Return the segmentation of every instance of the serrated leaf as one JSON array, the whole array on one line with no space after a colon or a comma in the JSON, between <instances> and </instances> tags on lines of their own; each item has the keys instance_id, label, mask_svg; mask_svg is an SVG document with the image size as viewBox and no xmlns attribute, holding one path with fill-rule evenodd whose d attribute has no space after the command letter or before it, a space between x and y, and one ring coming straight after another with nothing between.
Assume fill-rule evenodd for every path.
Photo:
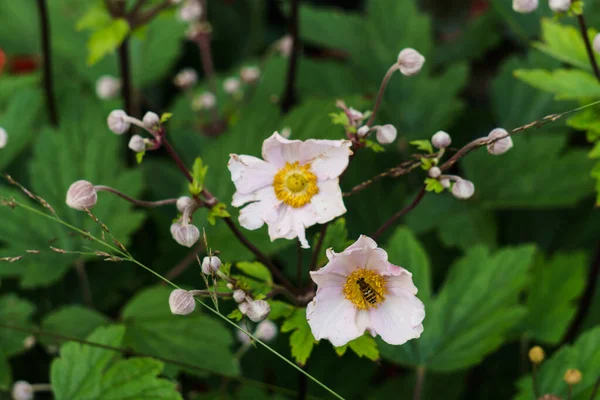
<instances>
[{"instance_id":1,"label":"serrated leaf","mask_svg":"<svg viewBox=\"0 0 600 400\"><path fill-rule=\"evenodd\" d=\"M154 287L139 292L125 307L122 312L122 316L126 329L125 343L137 351L146 354L172 359L202 368L184 368L186 372L201 376L209 372L232 376L239 374L239 365L230 350L233 340L231 333L212 317L198 313L182 317L171 314L168 304L168 300L171 290L163 287ZM173 371L174 366L168 365L167 369Z\"/></svg>"},{"instance_id":2,"label":"serrated leaf","mask_svg":"<svg viewBox=\"0 0 600 400\"><path fill-rule=\"evenodd\" d=\"M76 29L80 31L83 30L97 30L102 28L111 23L111 17L109 13L105 7L100 4L96 4L89 9L76 23Z\"/></svg>"},{"instance_id":3,"label":"serrated leaf","mask_svg":"<svg viewBox=\"0 0 600 400\"><path fill-rule=\"evenodd\" d=\"M410 145L416 146L418 150L425 151L429 153L433 153L433 148L430 140L414 140L409 142Z\"/></svg>"},{"instance_id":4,"label":"serrated leaf","mask_svg":"<svg viewBox=\"0 0 600 400\"><path fill-rule=\"evenodd\" d=\"M306 318L306 309L297 309L282 325L281 330L283 333L292 332L290 336L290 344L292 357L301 365L305 365L310 355L316 342Z\"/></svg>"},{"instance_id":5,"label":"serrated leaf","mask_svg":"<svg viewBox=\"0 0 600 400\"><path fill-rule=\"evenodd\" d=\"M114 19L103 27L95 31L89 39L88 44L88 53L89 53L87 61L88 65L94 65L107 55L114 52L119 47L130 31L130 27L128 23L125 19Z\"/></svg>"},{"instance_id":6,"label":"serrated leaf","mask_svg":"<svg viewBox=\"0 0 600 400\"><path fill-rule=\"evenodd\" d=\"M271 309L271 313L270 311L268 319L276 320L280 318L288 318L294 312L295 308L291 305L282 301L276 300L270 300L269 302Z\"/></svg>"},{"instance_id":7,"label":"serrated leaf","mask_svg":"<svg viewBox=\"0 0 600 400\"><path fill-rule=\"evenodd\" d=\"M385 148L381 145L375 141L369 139L365 139L364 141L367 148L371 150L376 153L381 153L385 151Z\"/></svg>"},{"instance_id":8,"label":"serrated leaf","mask_svg":"<svg viewBox=\"0 0 600 400\"><path fill-rule=\"evenodd\" d=\"M557 100L562 100L586 98L600 98L600 84L592 74L584 71L571 69L572 70L557 69L559 70L549 71L541 69L535 69L529 70L519 69L514 72L515 77L538 89L555 94Z\"/></svg>"},{"instance_id":9,"label":"serrated leaf","mask_svg":"<svg viewBox=\"0 0 600 400\"><path fill-rule=\"evenodd\" d=\"M47 315L42 322L41 326L42 330L46 332L59 334L65 336L83 339L93 332L96 328L111 323L108 318L94 310L77 305L72 305L61 308ZM39 338L41 342L47 345L62 343L48 336L44 336Z\"/></svg>"},{"instance_id":10,"label":"serrated leaf","mask_svg":"<svg viewBox=\"0 0 600 400\"><path fill-rule=\"evenodd\" d=\"M347 345L356 355L360 357L364 357L372 361L377 361L379 358L379 352L378 348L377 343L373 337L368 334L366 334L356 339L351 341Z\"/></svg>"},{"instance_id":11,"label":"serrated leaf","mask_svg":"<svg viewBox=\"0 0 600 400\"><path fill-rule=\"evenodd\" d=\"M208 212L207 218L208 222L212 225L216 225L216 219L219 218L226 218L231 216L229 212L227 210L227 205L224 203L218 203L210 209L209 214Z\"/></svg>"},{"instance_id":12,"label":"serrated leaf","mask_svg":"<svg viewBox=\"0 0 600 400\"><path fill-rule=\"evenodd\" d=\"M263 264L259 262L237 262L236 267L247 275L262 281L269 283L273 281L271 273L267 267Z\"/></svg>"},{"instance_id":13,"label":"serrated leaf","mask_svg":"<svg viewBox=\"0 0 600 400\"><path fill-rule=\"evenodd\" d=\"M193 182L189 184L189 190L192 195L199 195L204 187L204 183L208 169L208 165L204 165L202 158L197 157L194 162L191 173L193 180Z\"/></svg>"},{"instance_id":14,"label":"serrated leaf","mask_svg":"<svg viewBox=\"0 0 600 400\"><path fill-rule=\"evenodd\" d=\"M227 318L231 319L235 321L241 321L243 317L243 315L239 309L237 308L236 308L227 315Z\"/></svg>"},{"instance_id":15,"label":"serrated leaf","mask_svg":"<svg viewBox=\"0 0 600 400\"><path fill-rule=\"evenodd\" d=\"M425 179L426 191L430 192L434 192L438 194L443 192L445 189L444 187L439 180L431 178L427 178Z\"/></svg>"}]
</instances>

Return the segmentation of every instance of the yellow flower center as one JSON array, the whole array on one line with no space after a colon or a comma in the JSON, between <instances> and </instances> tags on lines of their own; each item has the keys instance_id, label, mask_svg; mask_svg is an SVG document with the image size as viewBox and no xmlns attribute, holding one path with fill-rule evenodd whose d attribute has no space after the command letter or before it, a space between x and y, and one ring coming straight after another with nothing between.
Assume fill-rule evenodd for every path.
<instances>
[{"instance_id":1,"label":"yellow flower center","mask_svg":"<svg viewBox=\"0 0 600 400\"><path fill-rule=\"evenodd\" d=\"M300 208L309 203L312 197L319 192L316 176L310 170L311 164L300 166L298 162L292 164L288 163L281 169L277 173L274 178L273 183L274 190L277 198L286 204L296 208Z\"/></svg>"},{"instance_id":2,"label":"yellow flower center","mask_svg":"<svg viewBox=\"0 0 600 400\"><path fill-rule=\"evenodd\" d=\"M364 310L371 308L376 308L385 300L385 296L388 292L386 285L386 281L385 277L372 270L363 269L354 270L347 278L346 282L343 287L343 293L346 299L352 302L357 309Z\"/></svg>"}]
</instances>

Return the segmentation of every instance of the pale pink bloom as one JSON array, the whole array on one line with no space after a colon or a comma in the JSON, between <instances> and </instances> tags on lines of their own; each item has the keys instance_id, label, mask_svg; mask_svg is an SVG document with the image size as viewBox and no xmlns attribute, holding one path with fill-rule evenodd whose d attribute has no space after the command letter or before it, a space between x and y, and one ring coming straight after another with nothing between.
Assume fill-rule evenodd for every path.
<instances>
[{"instance_id":1,"label":"pale pink bloom","mask_svg":"<svg viewBox=\"0 0 600 400\"><path fill-rule=\"evenodd\" d=\"M416 296L417 290L412 280L412 274L404 269L389 263L387 253L368 237L362 235L356 242L341 253L334 253L331 249L327 249L328 264L319 270L311 273L311 278L319 286L315 296L307 308L307 319L316 340L327 339L336 347L341 346L361 336L367 331L373 336L379 335L386 342L393 345L400 345L412 339L420 337L423 330L422 322L425 316L424 305Z\"/></svg>"},{"instance_id":2,"label":"pale pink bloom","mask_svg":"<svg viewBox=\"0 0 600 400\"><path fill-rule=\"evenodd\" d=\"M233 197L232 205L236 207L251 203L240 211L239 221L242 226L251 230L259 229L266 223L272 241L278 238L292 239L298 237L304 249L309 247L305 233L305 229L318 223L320 224L330 221L346 212L339 183L339 176L347 168L351 153L351 142L346 140L287 140L276 132L263 142L262 153L263 160L253 156L232 154L228 166L237 190Z\"/></svg>"}]
</instances>

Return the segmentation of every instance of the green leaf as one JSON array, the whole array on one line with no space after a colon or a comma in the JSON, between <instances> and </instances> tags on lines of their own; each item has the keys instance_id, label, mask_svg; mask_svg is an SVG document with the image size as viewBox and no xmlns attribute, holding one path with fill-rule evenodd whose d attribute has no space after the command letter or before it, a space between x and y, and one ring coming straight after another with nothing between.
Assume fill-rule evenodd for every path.
<instances>
[{"instance_id":1,"label":"green leaf","mask_svg":"<svg viewBox=\"0 0 600 400\"><path fill-rule=\"evenodd\" d=\"M306 318L306 309L302 308L303 309L298 309L287 319L286 319L281 328L282 333L293 332L290 337L291 354L299 365L305 365L313 349L316 342Z\"/></svg>"},{"instance_id":2,"label":"green leaf","mask_svg":"<svg viewBox=\"0 0 600 400\"><path fill-rule=\"evenodd\" d=\"M551 259L545 261L542 259L534 264L531 282L527 291L527 316L523 321L521 329L528 337L540 342L555 345L560 341L568 328L572 319L575 315L577 307L576 299L580 296L585 286L587 259L584 253L576 253L562 254L555 254Z\"/></svg>"},{"instance_id":3,"label":"green leaf","mask_svg":"<svg viewBox=\"0 0 600 400\"><path fill-rule=\"evenodd\" d=\"M172 118L173 114L171 113L163 113L160 118L160 123L163 124L170 120Z\"/></svg>"},{"instance_id":4,"label":"green leaf","mask_svg":"<svg viewBox=\"0 0 600 400\"><path fill-rule=\"evenodd\" d=\"M247 275L258 279L258 280L270 283L273 281L271 273L266 266L259 262L237 262L236 267Z\"/></svg>"},{"instance_id":5,"label":"green leaf","mask_svg":"<svg viewBox=\"0 0 600 400\"><path fill-rule=\"evenodd\" d=\"M379 352L377 344L373 337L368 334L366 334L356 339L351 341L346 345L355 353L360 357L364 357L372 361L377 361L379 358Z\"/></svg>"},{"instance_id":6,"label":"green leaf","mask_svg":"<svg viewBox=\"0 0 600 400\"><path fill-rule=\"evenodd\" d=\"M114 19L105 26L95 31L90 38L88 42L88 51L89 53L87 61L88 65L94 65L107 55L114 52L119 47L130 31L130 27L128 23L125 19Z\"/></svg>"},{"instance_id":7,"label":"green leaf","mask_svg":"<svg viewBox=\"0 0 600 400\"><path fill-rule=\"evenodd\" d=\"M229 212L227 210L227 205L224 203L219 203L217 204L211 208L208 214L207 219L210 224L214 226L216 223L216 218L226 218L231 216Z\"/></svg>"},{"instance_id":8,"label":"green leaf","mask_svg":"<svg viewBox=\"0 0 600 400\"><path fill-rule=\"evenodd\" d=\"M547 92L554 93L557 100L574 99L600 98L600 84L593 75L587 72L573 69L569 70L560 69L552 71L548 71L541 69L526 70L520 69L514 72L515 77L522 80L534 87Z\"/></svg>"},{"instance_id":9,"label":"green leaf","mask_svg":"<svg viewBox=\"0 0 600 400\"><path fill-rule=\"evenodd\" d=\"M204 183L206 175L208 171L208 165L204 166L202 158L198 157L195 160L191 173L193 178L193 182L189 184L189 190L192 195L199 195L204 187Z\"/></svg>"},{"instance_id":10,"label":"green leaf","mask_svg":"<svg viewBox=\"0 0 600 400\"><path fill-rule=\"evenodd\" d=\"M136 161L138 165L141 164L142 164L146 151L136 152Z\"/></svg>"},{"instance_id":11,"label":"green leaf","mask_svg":"<svg viewBox=\"0 0 600 400\"><path fill-rule=\"evenodd\" d=\"M340 111L340 112L331 113L328 115L332 118L331 119L332 124L336 125L340 125L345 127L349 125L349 122L348 117L344 111Z\"/></svg>"},{"instance_id":12,"label":"green leaf","mask_svg":"<svg viewBox=\"0 0 600 400\"><path fill-rule=\"evenodd\" d=\"M96 4L89 9L76 23L76 28L78 31L85 30L91 30L93 31L98 30L110 24L111 20L111 16L106 8L100 4Z\"/></svg>"},{"instance_id":13,"label":"green leaf","mask_svg":"<svg viewBox=\"0 0 600 400\"><path fill-rule=\"evenodd\" d=\"M442 193L445 189L444 187L439 180L431 178L426 178L425 181L426 186L426 190L429 192Z\"/></svg>"},{"instance_id":14,"label":"green leaf","mask_svg":"<svg viewBox=\"0 0 600 400\"><path fill-rule=\"evenodd\" d=\"M430 140L414 140L409 142L410 145L416 146L418 150L425 151L429 153L433 153L433 148L431 143Z\"/></svg>"},{"instance_id":15,"label":"green leaf","mask_svg":"<svg viewBox=\"0 0 600 400\"><path fill-rule=\"evenodd\" d=\"M0 355L0 390L8 391L11 387L12 377L10 366L7 359L4 355Z\"/></svg>"},{"instance_id":16,"label":"green leaf","mask_svg":"<svg viewBox=\"0 0 600 400\"><path fill-rule=\"evenodd\" d=\"M371 150L376 153L381 153L385 151L385 148L381 145L375 141L369 139L365 139L364 142L367 148Z\"/></svg>"},{"instance_id":17,"label":"green leaf","mask_svg":"<svg viewBox=\"0 0 600 400\"><path fill-rule=\"evenodd\" d=\"M235 321L241 321L244 316L238 308L236 308L227 315L227 318L231 319Z\"/></svg>"},{"instance_id":18,"label":"green leaf","mask_svg":"<svg viewBox=\"0 0 600 400\"><path fill-rule=\"evenodd\" d=\"M274 300L270 300L269 302L271 309L271 313L270 311L268 319L276 320L280 318L289 318L296 309L291 305L282 301Z\"/></svg>"},{"instance_id":19,"label":"green leaf","mask_svg":"<svg viewBox=\"0 0 600 400\"><path fill-rule=\"evenodd\" d=\"M484 247L475 247L449 269L449 274L438 294L426 309L427 316L424 322L424 331L420 338L412 341L404 346L391 346L378 339L380 350L383 357L399 363L415 366L423 366L432 371L449 372L463 369L478 363L487 355L499 347L507 337L511 328L515 326L525 315L525 308L518 304L519 295L526 281L526 275L533 258L534 249L531 245L501 250L494 254Z\"/></svg>"},{"instance_id":20,"label":"green leaf","mask_svg":"<svg viewBox=\"0 0 600 400\"><path fill-rule=\"evenodd\" d=\"M540 393L553 394L562 398L567 398L568 387L562 379L567 369L574 368L579 369L582 373L582 380L578 385L573 385L572 398L579 400L588 399L590 390L598 378L598 371L600 371L600 337L600 327L596 327L583 333L573 345L565 345L553 354L551 358L543 363L539 372L538 381ZM531 375L521 379L518 383L519 392L514 400L529 400L535 398L532 389Z\"/></svg>"},{"instance_id":21,"label":"green leaf","mask_svg":"<svg viewBox=\"0 0 600 400\"><path fill-rule=\"evenodd\" d=\"M77 305L72 305L61 308L47 315L42 322L41 327L43 331L81 339L84 339L97 328L104 325L108 325L110 321L108 318L94 310ZM41 336L40 341L47 345L53 344L56 345L61 342L48 336Z\"/></svg>"},{"instance_id":22,"label":"green leaf","mask_svg":"<svg viewBox=\"0 0 600 400\"><path fill-rule=\"evenodd\" d=\"M239 364L229 349L233 342L231 332L213 318L205 315L195 314L182 317L171 314L168 304L168 300L171 290L163 287L155 287L141 291L127 304L122 312L123 321L127 329L125 343L137 351L146 354L172 359L202 368L184 368L186 372L196 375L203 375L207 372L212 372L229 376L236 376L239 372ZM166 368L173 372L173 365Z\"/></svg>"},{"instance_id":23,"label":"green leaf","mask_svg":"<svg viewBox=\"0 0 600 400\"><path fill-rule=\"evenodd\" d=\"M33 304L28 301L21 299L13 294L6 294L0 298L0 321L8 325L12 325L27 329L31 326L31 318L35 308ZM0 327L0 360L3 356L10 357L19 353L25 349L24 342L29 334Z\"/></svg>"}]
</instances>

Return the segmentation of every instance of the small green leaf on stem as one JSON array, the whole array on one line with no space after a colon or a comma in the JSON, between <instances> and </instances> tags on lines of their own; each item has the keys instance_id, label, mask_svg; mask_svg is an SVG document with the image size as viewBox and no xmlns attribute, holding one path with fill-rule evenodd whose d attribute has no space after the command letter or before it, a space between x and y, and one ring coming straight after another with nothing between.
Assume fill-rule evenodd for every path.
<instances>
[{"instance_id":1,"label":"small green leaf on stem","mask_svg":"<svg viewBox=\"0 0 600 400\"><path fill-rule=\"evenodd\" d=\"M425 181L426 187L426 191L431 192L440 193L444 191L444 187L442 185L438 180L431 178L427 178Z\"/></svg>"},{"instance_id":2,"label":"small green leaf on stem","mask_svg":"<svg viewBox=\"0 0 600 400\"><path fill-rule=\"evenodd\" d=\"M173 115L172 113L163 113L160 118L160 123L163 124L170 120Z\"/></svg>"},{"instance_id":3,"label":"small green leaf on stem","mask_svg":"<svg viewBox=\"0 0 600 400\"><path fill-rule=\"evenodd\" d=\"M428 140L415 140L408 142L412 145L416 146L418 150L426 151L431 154L433 153L433 148L431 142Z\"/></svg>"},{"instance_id":4,"label":"small green leaf on stem","mask_svg":"<svg viewBox=\"0 0 600 400\"><path fill-rule=\"evenodd\" d=\"M142 163L146 152L144 151L140 152L137 152L136 155L136 160L138 165Z\"/></svg>"},{"instance_id":5,"label":"small green leaf on stem","mask_svg":"<svg viewBox=\"0 0 600 400\"><path fill-rule=\"evenodd\" d=\"M376 153L380 153L385 151L385 148L376 142L371 140L368 140L368 139L364 141L366 147L370 149Z\"/></svg>"},{"instance_id":6,"label":"small green leaf on stem","mask_svg":"<svg viewBox=\"0 0 600 400\"><path fill-rule=\"evenodd\" d=\"M193 178L193 182L189 184L189 190L191 194L195 196L200 194L202 192L203 188L204 181L208 170L208 166L205 166L201 158L197 157L195 160L191 173Z\"/></svg>"},{"instance_id":7,"label":"small green leaf on stem","mask_svg":"<svg viewBox=\"0 0 600 400\"><path fill-rule=\"evenodd\" d=\"M281 328L282 333L293 332L290 337L291 354L299 365L305 365L314 347L315 343L317 343L313 336L309 325L306 318L306 309L302 308L303 309L296 309L290 318L286 319Z\"/></svg>"},{"instance_id":8,"label":"small green leaf on stem","mask_svg":"<svg viewBox=\"0 0 600 400\"><path fill-rule=\"evenodd\" d=\"M226 204L222 203L217 204L211 208L207 216L207 219L210 224L214 226L216 223L216 218L223 218L230 217Z\"/></svg>"}]
</instances>

